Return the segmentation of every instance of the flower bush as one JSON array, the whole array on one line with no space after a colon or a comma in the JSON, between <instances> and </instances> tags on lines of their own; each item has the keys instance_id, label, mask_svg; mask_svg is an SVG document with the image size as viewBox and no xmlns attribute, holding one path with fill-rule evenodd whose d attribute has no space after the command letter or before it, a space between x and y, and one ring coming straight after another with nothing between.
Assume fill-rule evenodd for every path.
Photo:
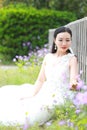
<instances>
[{"instance_id":1,"label":"flower bush","mask_svg":"<svg viewBox=\"0 0 87 130\"><path fill-rule=\"evenodd\" d=\"M48 44L45 44L43 48L39 48L38 45L32 52L32 50L27 54L29 55L19 56L17 54L13 60L13 63L14 61L16 65L20 68L24 66L35 65L41 65L43 58L48 52Z\"/></svg>"},{"instance_id":2,"label":"flower bush","mask_svg":"<svg viewBox=\"0 0 87 130\"><path fill-rule=\"evenodd\" d=\"M66 100L64 105L59 106L55 107L55 113L53 119L54 119L53 122L49 123L50 124L46 126L49 127L49 130L51 129L52 130L56 130L57 129L62 130L60 129L65 130L86 130L87 128L87 87L85 83L80 79L80 75L78 75L78 82L77 89L71 90L71 91L75 92L75 95L73 99L72 98L72 102L71 100L67 100L69 99L67 93L65 99ZM54 125L56 121L56 127L55 125L54 129L51 127L54 126ZM47 128L46 130L48 130Z\"/></svg>"}]
</instances>

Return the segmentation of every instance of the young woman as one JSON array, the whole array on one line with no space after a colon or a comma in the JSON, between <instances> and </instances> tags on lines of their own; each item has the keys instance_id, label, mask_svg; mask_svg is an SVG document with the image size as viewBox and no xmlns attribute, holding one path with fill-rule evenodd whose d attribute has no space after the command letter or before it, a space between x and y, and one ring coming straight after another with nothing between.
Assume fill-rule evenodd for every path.
<instances>
[{"instance_id":1,"label":"young woman","mask_svg":"<svg viewBox=\"0 0 87 130\"><path fill-rule=\"evenodd\" d=\"M33 123L39 123L39 125L44 123L52 118L54 112L55 106L62 105L65 103L66 99L66 93L68 96L68 100L72 100L74 96L74 92L72 90L73 88L74 90L77 85L77 83L78 65L77 59L74 55L70 50L70 47L72 43L72 33L70 29L66 27L61 27L57 29L56 29L54 33L54 39L52 48L52 52L47 54L44 59L42 65L39 75L34 85L28 84L24 84L20 86L10 85L0 88L0 122L1 122L6 125L10 124L14 125L15 124L23 125L26 123L30 126L35 124Z\"/></svg>"}]
</instances>

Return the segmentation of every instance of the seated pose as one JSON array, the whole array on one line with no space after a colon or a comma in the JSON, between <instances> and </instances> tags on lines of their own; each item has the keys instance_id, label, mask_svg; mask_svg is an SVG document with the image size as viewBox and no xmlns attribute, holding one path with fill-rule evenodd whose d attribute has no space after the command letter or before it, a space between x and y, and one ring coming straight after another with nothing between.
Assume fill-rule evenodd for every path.
<instances>
[{"instance_id":1,"label":"seated pose","mask_svg":"<svg viewBox=\"0 0 87 130\"><path fill-rule=\"evenodd\" d=\"M13 85L7 85L0 88L0 123L4 124L5 125L25 125L27 122L27 125L31 126L38 122L39 125L43 124L49 120L52 119L53 113L54 115L55 106L61 105L65 105L64 104L66 100L66 94L68 95L68 99L71 100L73 99L75 95L74 91L72 91L77 85L77 78L76 78L78 74L78 62L76 56L71 52L70 47L72 43L72 33L70 29L66 27L61 27L57 29L56 29L54 33L54 38L51 52L47 54L44 58L39 75L34 85L32 84Z\"/></svg>"}]
</instances>

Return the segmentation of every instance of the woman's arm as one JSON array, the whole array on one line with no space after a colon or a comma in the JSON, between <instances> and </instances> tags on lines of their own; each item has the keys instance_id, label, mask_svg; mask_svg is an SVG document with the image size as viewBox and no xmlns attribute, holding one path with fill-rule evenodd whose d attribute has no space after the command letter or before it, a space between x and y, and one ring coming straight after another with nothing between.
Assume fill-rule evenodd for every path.
<instances>
[{"instance_id":1,"label":"woman's arm","mask_svg":"<svg viewBox=\"0 0 87 130\"><path fill-rule=\"evenodd\" d=\"M35 86L33 90L32 89L31 94L30 92L28 97L23 97L19 99L22 100L26 99L31 98L37 94L42 86L46 79L45 72L46 58L46 56L45 56L43 61L42 64L38 77L34 85Z\"/></svg>"},{"instance_id":2,"label":"woman's arm","mask_svg":"<svg viewBox=\"0 0 87 130\"><path fill-rule=\"evenodd\" d=\"M70 85L72 90L76 90L76 87L78 83L77 79L78 73L78 64L77 57L75 56L73 56L70 61Z\"/></svg>"},{"instance_id":3,"label":"woman's arm","mask_svg":"<svg viewBox=\"0 0 87 130\"><path fill-rule=\"evenodd\" d=\"M20 100L22 100L26 99L31 98L36 95L39 91L43 84L46 79L45 74L45 68L46 62L46 58L44 58L40 71L37 79L34 86L36 86L34 88L31 92L30 94L29 92L29 96L25 97L27 96L23 97L21 97Z\"/></svg>"},{"instance_id":4,"label":"woman's arm","mask_svg":"<svg viewBox=\"0 0 87 130\"><path fill-rule=\"evenodd\" d=\"M46 79L45 72L46 58L47 57L45 57L42 64L38 77L35 83L35 88L33 94L33 96L37 94L42 86Z\"/></svg>"}]
</instances>

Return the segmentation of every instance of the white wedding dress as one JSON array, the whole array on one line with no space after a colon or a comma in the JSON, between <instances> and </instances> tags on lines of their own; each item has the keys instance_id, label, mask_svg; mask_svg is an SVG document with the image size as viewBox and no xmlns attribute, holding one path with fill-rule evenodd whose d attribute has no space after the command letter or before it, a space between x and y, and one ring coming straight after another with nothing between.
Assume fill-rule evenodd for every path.
<instances>
[{"instance_id":1,"label":"white wedding dress","mask_svg":"<svg viewBox=\"0 0 87 130\"><path fill-rule=\"evenodd\" d=\"M45 72L47 80L45 82L37 95L32 98L24 99L25 100L20 100L21 97L28 96L31 92L34 87L34 85L28 84L18 85L20 86L14 85L8 85L0 88L0 123L4 124L5 125L23 125L27 123L27 124L32 125L37 122L40 124L42 124L49 120L52 117L54 110L55 105L63 105L66 100L66 95L68 95L68 99L72 99L74 95L72 91L70 91L69 86L69 63L70 57L71 59L74 54L67 53L69 54L67 54L63 56L58 59L51 65L51 60L49 60L45 68Z\"/></svg>"}]
</instances>

